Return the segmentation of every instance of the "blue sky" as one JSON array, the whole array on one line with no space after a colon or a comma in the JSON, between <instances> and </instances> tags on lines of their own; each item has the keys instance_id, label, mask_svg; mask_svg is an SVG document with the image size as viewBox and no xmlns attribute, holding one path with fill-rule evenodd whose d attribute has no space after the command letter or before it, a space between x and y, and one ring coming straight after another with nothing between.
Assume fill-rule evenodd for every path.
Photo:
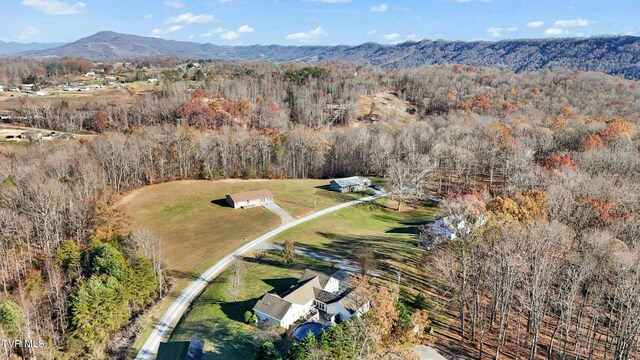
<instances>
[{"instance_id":1,"label":"blue sky","mask_svg":"<svg viewBox=\"0 0 640 360\"><path fill-rule=\"evenodd\" d=\"M308 44L328 45L373 42L390 44L410 40L430 39L463 40L497 40L513 38L580 37L599 35L640 34L640 0L582 0L578 1L546 0L529 1L507 0L400 0L396 1L334 0L86 0L79 1L55 0L0 0L0 40L26 42L69 42L102 30L196 42L234 45L267 44L301 45Z\"/></svg>"}]
</instances>

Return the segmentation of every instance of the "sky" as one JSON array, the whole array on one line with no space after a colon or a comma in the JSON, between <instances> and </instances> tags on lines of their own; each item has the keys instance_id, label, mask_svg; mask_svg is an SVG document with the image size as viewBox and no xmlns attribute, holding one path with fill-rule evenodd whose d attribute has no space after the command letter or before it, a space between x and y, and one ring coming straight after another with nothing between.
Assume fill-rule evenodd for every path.
<instances>
[{"instance_id":1,"label":"sky","mask_svg":"<svg viewBox=\"0 0 640 360\"><path fill-rule=\"evenodd\" d=\"M388 44L425 39L464 40L484 40L493 41L518 38L586 37L598 35L640 35L640 0L541 0L531 1L509 0L399 0L395 1L331 0L86 0L79 1L53 0L0 0L0 40L23 42L70 42L100 31L109 31L168 39L228 45L274 44L291 45L353 45L369 42Z\"/></svg>"}]
</instances>

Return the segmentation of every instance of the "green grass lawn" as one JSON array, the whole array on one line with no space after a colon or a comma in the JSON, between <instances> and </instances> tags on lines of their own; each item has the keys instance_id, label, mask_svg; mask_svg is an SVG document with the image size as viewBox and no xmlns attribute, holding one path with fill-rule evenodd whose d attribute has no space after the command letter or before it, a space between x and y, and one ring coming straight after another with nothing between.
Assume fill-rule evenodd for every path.
<instances>
[{"instance_id":1,"label":"green grass lawn","mask_svg":"<svg viewBox=\"0 0 640 360\"><path fill-rule=\"evenodd\" d=\"M280 225L280 218L268 211L260 207L248 209L232 209L226 205L225 194L267 188L273 192L275 201L296 218L314 212L313 201L313 192L316 187L328 184L328 180L222 180L220 181L178 181L148 186L137 191L125 198L125 205L134 218L135 225L149 228L161 237L164 255L167 267L178 280L182 277L192 278L241 245L266 232ZM322 209L360 196L356 194L341 194L323 189L317 189L317 209Z\"/></svg>"},{"instance_id":2,"label":"green grass lawn","mask_svg":"<svg viewBox=\"0 0 640 360\"><path fill-rule=\"evenodd\" d=\"M322 188L329 184L329 180L219 180L217 181L177 181L148 186L135 191L123 197L122 204L133 216L135 226L145 227L159 235L162 241L162 250L167 270L173 278L174 286L170 294L151 311L148 316L142 319L143 332L134 346L133 351L139 348L170 303L188 283L216 262L242 245L280 225L281 221L279 217L260 207L249 209L233 209L227 206L224 199L226 194L265 188L270 189L274 195L274 200L295 218L314 212L313 192L317 187L316 196L317 210L341 203L362 196L358 194L341 194Z\"/></svg>"},{"instance_id":3,"label":"green grass lawn","mask_svg":"<svg viewBox=\"0 0 640 360\"><path fill-rule=\"evenodd\" d=\"M257 347L256 341L253 336L254 332L259 331L253 326L244 324L244 313L252 308L261 296L266 292L274 291L280 293L296 283L304 268L308 268L329 274L336 270L330 265L308 257L298 256L294 264L286 265L282 264L279 252L270 251L264 259L257 260L250 257L245 261L245 289L236 303L232 302L226 287L226 279L229 274L229 270L222 273L203 293L194 303L187 315L181 319L171 336L170 342L188 341L193 336L197 336L205 340L205 354L204 359L240 359L249 360L254 358Z\"/></svg>"},{"instance_id":4,"label":"green grass lawn","mask_svg":"<svg viewBox=\"0 0 640 360\"><path fill-rule=\"evenodd\" d=\"M395 210L394 204L387 205L387 200L380 200L373 204L356 205L305 223L278 236L274 242L281 243L288 239L294 240L297 247L311 250L338 258L349 258L355 248L366 243L373 247L380 262L377 272L381 275L383 281L396 282L396 269L402 269L402 286L405 296L412 288L420 287L424 277L418 273L421 267L420 260L421 251L416 247L415 235L419 225L431 220L439 213L431 207L409 208L399 212ZM194 304L187 316L183 317L171 336L171 341L185 341L196 335L206 340L206 359L251 359L255 356L256 344L253 338L254 328L243 323L244 312L251 309L265 291L281 292L294 283L305 266L328 274L333 271L328 265L306 257L299 257L293 269L281 265L278 253L271 251L265 263L247 263L246 291L237 304L231 303L225 290L227 271L215 280Z\"/></svg>"},{"instance_id":5,"label":"green grass lawn","mask_svg":"<svg viewBox=\"0 0 640 360\"><path fill-rule=\"evenodd\" d=\"M374 202L353 206L308 222L275 237L273 241L281 244L288 239L294 240L297 247L343 259L349 259L357 248L365 244L370 245L374 250L378 264L377 268L382 280L393 282L397 281L397 270L402 271L401 282L404 291L409 291L426 285L422 270L421 258L422 252L417 246L416 236L419 226L433 220L439 214L438 210L432 207L409 208L404 205L402 211L395 211L396 204L385 199L381 199Z\"/></svg>"}]
</instances>

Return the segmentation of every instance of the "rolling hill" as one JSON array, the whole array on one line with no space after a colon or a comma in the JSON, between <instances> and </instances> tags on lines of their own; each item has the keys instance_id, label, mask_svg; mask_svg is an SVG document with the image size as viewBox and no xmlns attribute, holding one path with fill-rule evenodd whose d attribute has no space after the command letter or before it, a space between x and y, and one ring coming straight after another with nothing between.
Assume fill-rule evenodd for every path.
<instances>
[{"instance_id":1,"label":"rolling hill","mask_svg":"<svg viewBox=\"0 0 640 360\"><path fill-rule=\"evenodd\" d=\"M506 40L495 42L480 41L472 42L436 40L424 40L417 42L407 42L395 45L385 45L370 43L353 46L283 46L277 45L227 46L170 40L104 31L55 48L23 52L22 56L36 57L55 56L74 56L87 57L95 60L116 59L158 55L173 55L196 59L237 60L254 60L316 62L337 60L363 62L390 68L403 68L431 64L454 63L505 68L519 72L558 68L565 68L587 71L597 71L636 79L640 79L640 37L626 36L579 38Z\"/></svg>"},{"instance_id":2,"label":"rolling hill","mask_svg":"<svg viewBox=\"0 0 640 360\"><path fill-rule=\"evenodd\" d=\"M48 49L58 47L64 45L64 43L40 43L34 42L30 43L6 42L0 41L0 56L12 55L24 52L31 51L36 51Z\"/></svg>"}]
</instances>

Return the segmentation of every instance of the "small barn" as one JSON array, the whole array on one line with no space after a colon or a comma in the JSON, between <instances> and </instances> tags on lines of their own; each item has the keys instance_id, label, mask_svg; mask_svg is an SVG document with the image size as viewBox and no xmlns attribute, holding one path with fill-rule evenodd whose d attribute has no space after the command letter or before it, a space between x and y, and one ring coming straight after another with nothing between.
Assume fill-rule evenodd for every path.
<instances>
[{"instance_id":1,"label":"small barn","mask_svg":"<svg viewBox=\"0 0 640 360\"><path fill-rule=\"evenodd\" d=\"M252 191L237 193L226 195L226 200L229 205L234 208L247 208L251 207L260 206L265 203L273 202L273 196L269 189L261 189Z\"/></svg>"},{"instance_id":2,"label":"small barn","mask_svg":"<svg viewBox=\"0 0 640 360\"><path fill-rule=\"evenodd\" d=\"M348 192L354 192L366 190L371 185L371 181L367 178L360 176L355 176L351 177L332 180L330 183L330 189L336 191L343 193Z\"/></svg>"}]
</instances>

